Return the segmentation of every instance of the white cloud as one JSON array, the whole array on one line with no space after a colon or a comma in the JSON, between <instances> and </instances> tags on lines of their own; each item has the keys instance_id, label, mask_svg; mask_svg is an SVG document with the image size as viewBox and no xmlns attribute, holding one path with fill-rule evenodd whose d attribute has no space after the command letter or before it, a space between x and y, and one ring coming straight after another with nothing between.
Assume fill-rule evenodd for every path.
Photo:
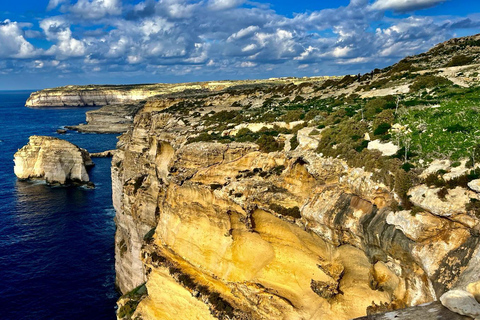
<instances>
[{"instance_id":1,"label":"white cloud","mask_svg":"<svg viewBox=\"0 0 480 320\"><path fill-rule=\"evenodd\" d=\"M214 10L224 10L233 8L238 6L244 3L246 1L244 0L209 0L209 7Z\"/></svg>"},{"instance_id":2,"label":"white cloud","mask_svg":"<svg viewBox=\"0 0 480 320\"><path fill-rule=\"evenodd\" d=\"M258 66L256 65L258 64L250 61L246 61L244 62L243 62L239 65L243 68L250 68Z\"/></svg>"},{"instance_id":3,"label":"white cloud","mask_svg":"<svg viewBox=\"0 0 480 320\"><path fill-rule=\"evenodd\" d=\"M69 11L85 19L98 19L102 18L106 16L115 16L121 14L121 4L120 0L78 0L75 4L69 7ZM62 2L62 0L52 0L54 1L58 1Z\"/></svg>"},{"instance_id":4,"label":"white cloud","mask_svg":"<svg viewBox=\"0 0 480 320\"><path fill-rule=\"evenodd\" d=\"M404 10L406 1L378 0L372 4L373 0L351 0L348 6L297 14L292 17L279 14L267 6L261 6L241 0L145 0L127 1L115 0L50 0L49 6L60 7L60 15L40 20L41 33L35 25L16 24L8 30L0 25L0 57L31 59L26 67L44 70L56 68L68 73L94 72L99 69L104 73L126 73L167 75L188 75L190 71L200 77L266 77L282 75L308 75L318 70L323 74L333 74L365 72L377 67L384 67L407 55L423 52L433 45L452 36L454 26L465 28L480 24L480 18L472 15L467 18L439 17L432 18L415 16L386 18L384 10ZM35 48L25 38L43 38L50 42L50 48L43 50ZM416 5L437 2L441 0L417 0ZM0 68L2 72L13 67L13 63ZM62 61L54 65L47 61ZM412 8L411 0L408 7Z\"/></svg>"},{"instance_id":5,"label":"white cloud","mask_svg":"<svg viewBox=\"0 0 480 320\"><path fill-rule=\"evenodd\" d=\"M6 20L0 23L0 57L5 58L17 58L22 59L29 58L33 57L38 54L38 50L30 43L24 38L24 34L19 23L10 21L11 20Z\"/></svg>"},{"instance_id":6,"label":"white cloud","mask_svg":"<svg viewBox=\"0 0 480 320\"><path fill-rule=\"evenodd\" d=\"M243 28L237 32L234 33L226 40L230 42L235 40L237 39L241 39L261 29L257 26L248 26L247 28Z\"/></svg>"},{"instance_id":7,"label":"white cloud","mask_svg":"<svg viewBox=\"0 0 480 320\"><path fill-rule=\"evenodd\" d=\"M47 11L48 11L52 10L56 8L60 5L68 1L66 0L50 0L47 7Z\"/></svg>"},{"instance_id":8,"label":"white cloud","mask_svg":"<svg viewBox=\"0 0 480 320\"><path fill-rule=\"evenodd\" d=\"M409 12L413 11L427 8L435 6L446 1L447 0L376 0L371 6L372 9L377 10L391 10L399 12Z\"/></svg>"},{"instance_id":9,"label":"white cloud","mask_svg":"<svg viewBox=\"0 0 480 320\"><path fill-rule=\"evenodd\" d=\"M66 58L83 56L86 51L86 47L83 41L73 38L69 23L68 23L61 17L54 17L45 19L40 22L40 27L44 30L47 40L57 43L50 47L46 52L47 54L54 55L62 59L66 59Z\"/></svg>"}]
</instances>

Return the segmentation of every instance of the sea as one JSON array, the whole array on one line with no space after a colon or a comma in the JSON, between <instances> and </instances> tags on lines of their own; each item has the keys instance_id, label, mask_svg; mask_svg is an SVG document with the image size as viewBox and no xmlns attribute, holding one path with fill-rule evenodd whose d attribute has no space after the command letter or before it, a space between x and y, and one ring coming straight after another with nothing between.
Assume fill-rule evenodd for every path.
<instances>
[{"instance_id":1,"label":"sea","mask_svg":"<svg viewBox=\"0 0 480 320\"><path fill-rule=\"evenodd\" d=\"M115 303L119 296L115 288L114 253L114 211L111 197L110 158L93 158L95 165L89 172L90 178L97 187L92 190L80 187L51 187L40 181L32 182L18 181L14 173L14 153L28 142L30 135L44 135L58 137L69 141L91 152L97 152L115 148L118 135L106 134L83 134L70 131L62 136L55 131L65 125L74 125L85 122L85 112L94 108L28 108L24 106L31 92L23 91L0 91L0 320L32 320L115 319Z\"/></svg>"}]
</instances>

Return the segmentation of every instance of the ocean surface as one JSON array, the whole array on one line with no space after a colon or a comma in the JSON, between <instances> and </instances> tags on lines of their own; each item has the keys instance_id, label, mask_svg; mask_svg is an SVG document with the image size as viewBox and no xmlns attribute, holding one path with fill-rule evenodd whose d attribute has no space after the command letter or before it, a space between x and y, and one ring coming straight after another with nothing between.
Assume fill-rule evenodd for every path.
<instances>
[{"instance_id":1,"label":"ocean surface","mask_svg":"<svg viewBox=\"0 0 480 320\"><path fill-rule=\"evenodd\" d=\"M73 108L31 109L23 106L31 92L19 91L0 91L0 302L0 319L14 320L27 319L38 320L115 319L115 303L118 296L114 286L114 212L111 197L110 158L94 158L95 166L89 173L90 179L97 185L95 189L51 187L39 182L18 182L13 171L13 154L27 143L29 135L45 135L58 137L69 141L91 152L97 152L115 148L116 135L68 133L60 136L55 131L62 126L85 122L85 112L93 108Z\"/></svg>"}]
</instances>

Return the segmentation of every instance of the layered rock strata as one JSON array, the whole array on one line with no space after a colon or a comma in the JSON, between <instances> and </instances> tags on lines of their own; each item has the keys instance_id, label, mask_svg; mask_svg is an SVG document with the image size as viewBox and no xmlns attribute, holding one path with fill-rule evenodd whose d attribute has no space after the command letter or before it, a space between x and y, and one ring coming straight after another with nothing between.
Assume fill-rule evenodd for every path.
<instances>
[{"instance_id":1,"label":"layered rock strata","mask_svg":"<svg viewBox=\"0 0 480 320\"><path fill-rule=\"evenodd\" d=\"M373 180L371 173L359 168L351 168L342 160L323 157L315 152L314 138L298 133L300 145L291 152L288 143L283 151L263 153L255 143L187 143L187 138L196 132L173 114L162 111L173 105L172 101L162 100L147 104L141 113L136 116L133 129L122 136L112 163L113 200L116 211L116 261L117 283L122 292L127 293L146 282L146 294L134 302L125 295L119 304L121 312L129 305L134 319L214 319L349 319L384 310L396 309L433 301L462 281L472 282L471 278L476 274L474 262L478 249L478 219L467 214L459 207L447 214L428 205L429 201L416 201L423 211L416 214L406 211L394 212L390 207L396 196L388 187ZM232 98L224 95L223 100L216 98L215 105L232 104ZM452 199L464 194L459 190L452 190ZM411 195L421 192L413 189Z\"/></svg>"},{"instance_id":2,"label":"layered rock strata","mask_svg":"<svg viewBox=\"0 0 480 320\"><path fill-rule=\"evenodd\" d=\"M87 168L93 166L93 164L87 151L67 141L52 137L42 136L31 136L27 145L18 150L14 156L14 160L15 164L14 169L15 174L18 178L23 180L30 179L42 179L51 184L90 184Z\"/></svg>"},{"instance_id":3,"label":"layered rock strata","mask_svg":"<svg viewBox=\"0 0 480 320\"><path fill-rule=\"evenodd\" d=\"M86 112L86 124L82 124L74 126L66 126L67 129L75 130L80 132L95 133L122 133L127 131L132 125L134 116L141 108L143 104L141 102L136 104L114 105L103 106L99 109Z\"/></svg>"},{"instance_id":4,"label":"layered rock strata","mask_svg":"<svg viewBox=\"0 0 480 320\"><path fill-rule=\"evenodd\" d=\"M169 84L165 83L153 84L121 85L107 85L67 86L41 90L32 93L26 103L26 107L59 107L82 106L97 106L129 104L138 102L154 96L176 93L197 91L198 92L213 92L223 90L232 87L258 85L276 85L284 83L291 83L316 82L335 77L316 77L314 78L275 78L263 80L214 81L189 83Z\"/></svg>"}]
</instances>

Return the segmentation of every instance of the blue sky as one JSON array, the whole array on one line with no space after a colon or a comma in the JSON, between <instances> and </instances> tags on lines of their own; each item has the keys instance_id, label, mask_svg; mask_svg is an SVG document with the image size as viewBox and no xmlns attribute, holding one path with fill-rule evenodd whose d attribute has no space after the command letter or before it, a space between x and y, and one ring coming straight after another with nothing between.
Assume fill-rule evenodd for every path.
<instances>
[{"instance_id":1,"label":"blue sky","mask_svg":"<svg viewBox=\"0 0 480 320\"><path fill-rule=\"evenodd\" d=\"M480 2L472 0L465 1L443 0L387 0L289 1L207 0L196 1L184 0L15 0L0 3L0 90L19 89L35 89L72 84L111 84L196 81L208 80L262 78L289 76L337 75L367 72L374 68L388 66L406 56L424 52L434 45L453 37L480 33Z\"/></svg>"}]
</instances>

